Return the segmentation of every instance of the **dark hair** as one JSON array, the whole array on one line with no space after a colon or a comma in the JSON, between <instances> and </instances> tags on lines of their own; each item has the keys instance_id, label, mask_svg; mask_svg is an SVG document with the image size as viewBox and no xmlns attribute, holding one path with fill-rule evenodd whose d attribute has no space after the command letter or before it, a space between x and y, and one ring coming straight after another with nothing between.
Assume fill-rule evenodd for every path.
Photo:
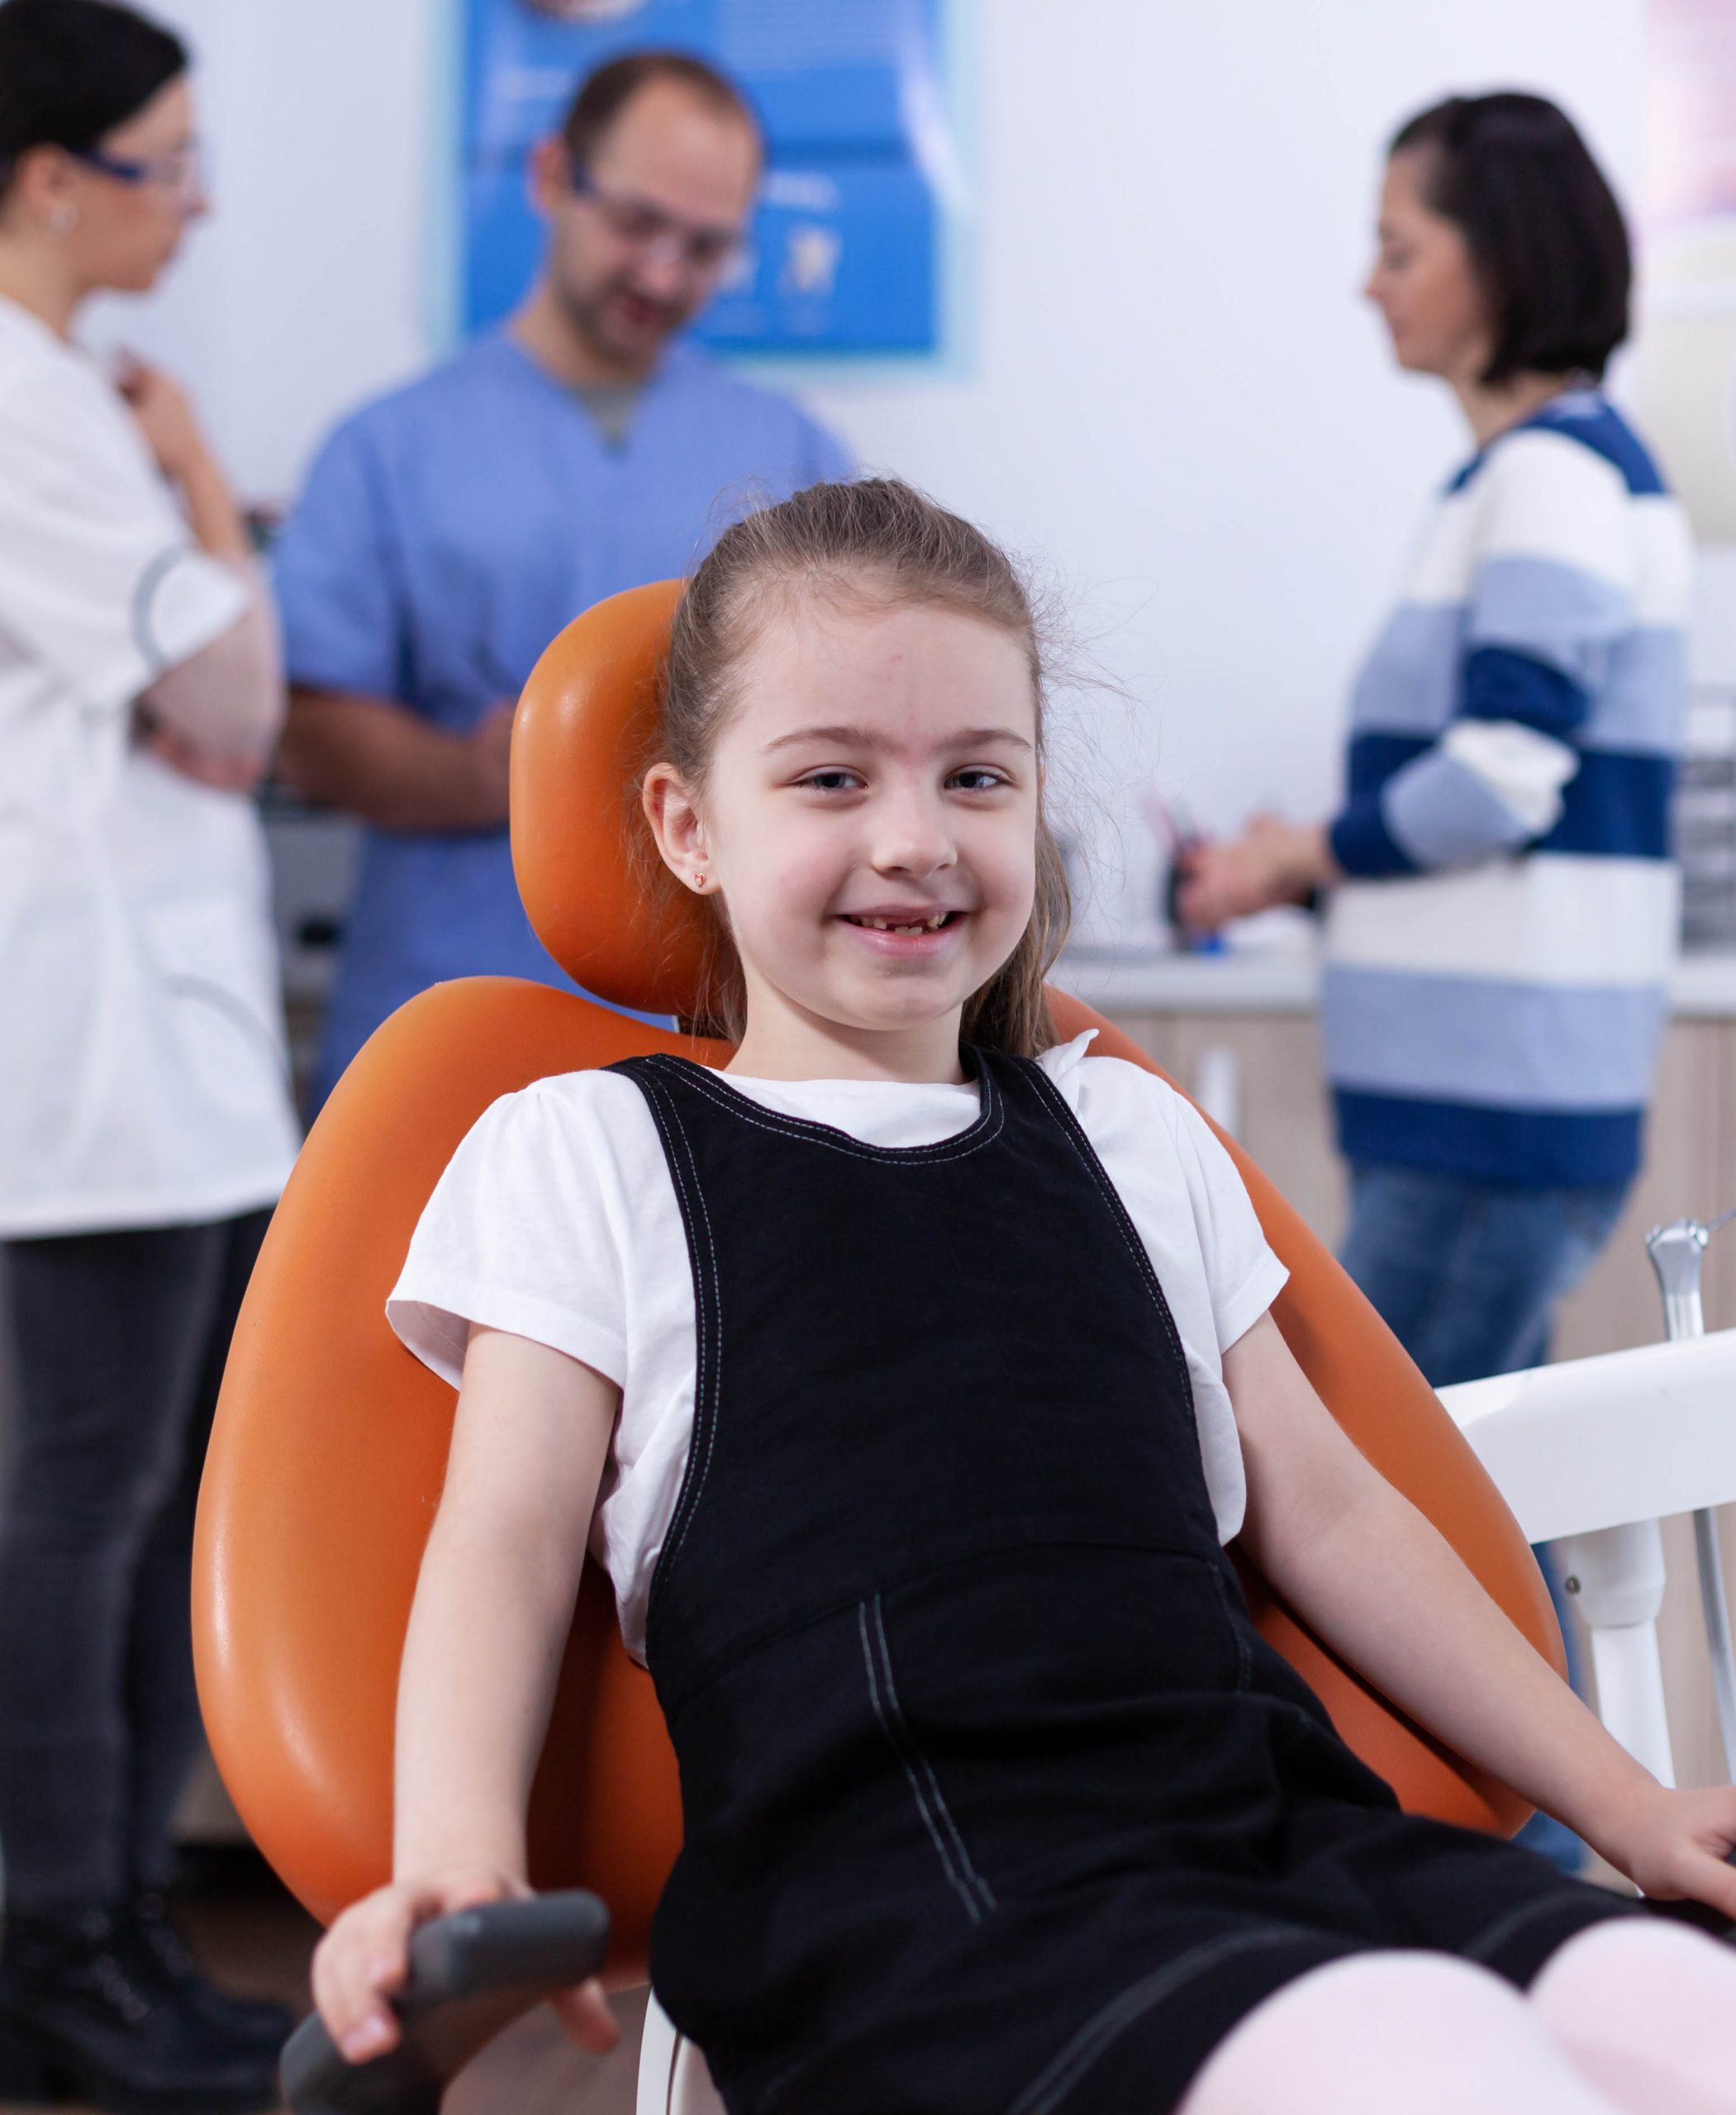
<instances>
[{"instance_id":1,"label":"dark hair","mask_svg":"<svg viewBox=\"0 0 1736 2115\"><path fill-rule=\"evenodd\" d=\"M51 145L77 152L92 149L109 132L131 118L188 69L191 55L179 37L126 7L104 0L6 0L0 6L0 194L11 186L20 158L32 147Z\"/></svg>"},{"instance_id":2,"label":"dark hair","mask_svg":"<svg viewBox=\"0 0 1736 2115\"><path fill-rule=\"evenodd\" d=\"M1460 227L1491 306L1494 349L1482 381L1498 384L1523 372L1601 375L1610 355L1628 335L1632 262L1626 225L1613 192L1571 120L1553 102L1533 94L1502 91L1474 97L1453 97L1410 118L1394 135L1388 154L1422 150L1429 160L1423 186L1430 208Z\"/></svg>"},{"instance_id":3,"label":"dark hair","mask_svg":"<svg viewBox=\"0 0 1736 2115\"><path fill-rule=\"evenodd\" d=\"M763 148L763 133L759 117L743 90L718 69L697 56L675 50L647 49L625 52L597 68L581 83L562 122L562 135L574 169L584 169L602 140L630 102L643 88L662 80L683 86L714 110L740 119Z\"/></svg>"},{"instance_id":4,"label":"dark hair","mask_svg":"<svg viewBox=\"0 0 1736 2115\"><path fill-rule=\"evenodd\" d=\"M645 763L668 759L695 791L702 791L716 739L739 703L740 666L765 629L796 606L842 603L876 609L913 606L949 609L992 625L1021 649L1030 681L1041 753L1045 687L1044 626L1017 567L982 531L900 480L879 478L812 486L727 527L695 573L673 616L663 665L659 725ZM1036 831L1036 890L1030 920L1012 955L965 1005L962 1029L965 1039L1023 1055L1035 1055L1056 1040L1044 990L1045 978L1065 939L1070 915L1067 882L1057 842L1039 807ZM709 1029L739 1041L744 1018L741 972L728 935L726 908L711 897L711 929L701 1019ZM654 853L640 866L665 901L684 894ZM641 821L636 842L647 844Z\"/></svg>"}]
</instances>

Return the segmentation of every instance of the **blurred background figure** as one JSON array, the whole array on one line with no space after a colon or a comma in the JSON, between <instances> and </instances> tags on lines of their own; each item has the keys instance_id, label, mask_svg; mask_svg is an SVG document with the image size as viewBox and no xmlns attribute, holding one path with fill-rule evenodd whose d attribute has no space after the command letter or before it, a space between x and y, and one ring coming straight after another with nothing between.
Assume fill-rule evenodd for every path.
<instances>
[{"instance_id":1,"label":"blurred background figure","mask_svg":"<svg viewBox=\"0 0 1736 2115\"><path fill-rule=\"evenodd\" d=\"M1303 829L1258 818L1242 839L1198 852L1178 901L1196 927L1326 890L1323 1039L1352 1186L1344 1262L1431 1381L1438 1386L1543 1362L1558 1302L1579 1281L1612 1229L1638 1166L1677 924L1668 811L1685 702L1683 640L1691 562L1687 528L1644 445L1597 385L1628 325L1629 245L1619 207L1570 121L1543 98L1510 93L1447 100L1409 121L1392 141L1381 204L1378 258L1368 285L1402 367L1444 379L1459 402L1477 451L1437 501L1407 587L1355 687L1344 806L1330 825Z\"/></svg>"},{"instance_id":2,"label":"blurred background figure","mask_svg":"<svg viewBox=\"0 0 1736 2115\"><path fill-rule=\"evenodd\" d=\"M93 0L7 0L0 8L0 1235L7 1242L19 1385L12 1470L0 1528L0 1843L7 1896L0 1968L0 2100L49 2098L58 2080L104 2108L240 2108L271 2104L272 2047L288 2016L225 1997L193 1972L162 1908L171 1814L199 1740L187 1605L194 1499L230 1331L269 1213L295 1155L264 847L248 792L282 715L278 634L234 501L185 398L165 378L134 362L117 378L80 351L71 334L91 294L150 289L205 206L184 46L135 13Z\"/></svg>"},{"instance_id":3,"label":"blurred background figure","mask_svg":"<svg viewBox=\"0 0 1736 2115\"><path fill-rule=\"evenodd\" d=\"M760 173L763 147L753 112L725 76L692 56L651 50L617 56L583 83L560 130L533 155L530 181L549 230L543 271L508 326L340 425L318 458L276 554L293 697L279 768L303 793L370 825L321 1046L315 1096L320 1100L369 1034L401 1003L439 979L498 972L568 984L529 929L513 881L507 834L508 740L516 693L543 649L571 618L609 594L687 570L749 491L778 496L849 470L842 447L793 404L736 376L679 337L717 288L744 240Z\"/></svg>"}]
</instances>

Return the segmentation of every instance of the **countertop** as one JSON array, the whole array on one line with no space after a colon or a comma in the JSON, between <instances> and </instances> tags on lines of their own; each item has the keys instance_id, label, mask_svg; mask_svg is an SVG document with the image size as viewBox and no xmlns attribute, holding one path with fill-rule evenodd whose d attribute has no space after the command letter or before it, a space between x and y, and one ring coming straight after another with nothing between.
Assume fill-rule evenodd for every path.
<instances>
[{"instance_id":1,"label":"countertop","mask_svg":"<svg viewBox=\"0 0 1736 2115\"><path fill-rule=\"evenodd\" d=\"M1120 953L1074 948L1063 955L1052 981L1105 1014L1306 1014L1315 1005L1319 981L1319 962L1314 949L1293 946L1247 947L1215 953ZM1677 1019L1736 1019L1736 953L1689 956L1679 961L1671 977L1672 1012Z\"/></svg>"}]
</instances>

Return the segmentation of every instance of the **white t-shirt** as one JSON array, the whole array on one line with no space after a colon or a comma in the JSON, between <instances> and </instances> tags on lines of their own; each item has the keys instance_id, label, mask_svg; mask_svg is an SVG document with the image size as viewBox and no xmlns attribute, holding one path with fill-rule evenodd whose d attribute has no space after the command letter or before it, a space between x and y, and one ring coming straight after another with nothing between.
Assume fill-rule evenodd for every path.
<instances>
[{"instance_id":1,"label":"white t-shirt","mask_svg":"<svg viewBox=\"0 0 1736 2115\"><path fill-rule=\"evenodd\" d=\"M386 1311L402 1342L437 1373L456 1386L472 1321L531 1338L587 1364L621 1387L622 1398L591 1542L611 1579L629 1649L642 1656L646 1599L687 1464L693 1419L696 1348L693 1288L682 1219L654 1122L638 1086L623 1074L584 1071L545 1080L492 1105L459 1148L425 1209ZM1221 1356L1269 1307L1288 1274L1268 1247L1234 1165L1197 1113L1161 1080L1122 1059L1087 1057L1089 1032L1040 1060L1079 1120L1144 1243L1185 1347L1206 1476L1220 1538L1227 1541L1242 1524L1246 1492L1239 1439L1221 1374ZM729 1085L772 1110L836 1128L882 1148L935 1143L967 1128L981 1113L976 1086L840 1081L770 1081L730 1074Z\"/></svg>"},{"instance_id":2,"label":"white t-shirt","mask_svg":"<svg viewBox=\"0 0 1736 2115\"><path fill-rule=\"evenodd\" d=\"M247 606L242 582L197 548L135 422L98 364L17 304L0 297L0 1238L207 1219L269 1204L280 1191L299 1141L289 1094L264 836L250 801L183 779L134 744L132 705L153 681L231 628Z\"/></svg>"}]
</instances>

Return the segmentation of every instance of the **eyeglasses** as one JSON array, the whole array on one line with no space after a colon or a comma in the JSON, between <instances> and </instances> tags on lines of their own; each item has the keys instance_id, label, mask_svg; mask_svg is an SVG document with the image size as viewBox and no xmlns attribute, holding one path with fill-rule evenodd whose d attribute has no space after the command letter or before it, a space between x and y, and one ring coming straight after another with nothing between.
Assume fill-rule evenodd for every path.
<instances>
[{"instance_id":1,"label":"eyeglasses","mask_svg":"<svg viewBox=\"0 0 1736 2115\"><path fill-rule=\"evenodd\" d=\"M117 181L135 187L154 185L169 191L183 207L202 196L204 189L204 167L201 148L194 144L155 157L134 159L114 156L96 149L69 150L76 161Z\"/></svg>"},{"instance_id":2,"label":"eyeglasses","mask_svg":"<svg viewBox=\"0 0 1736 2115\"><path fill-rule=\"evenodd\" d=\"M711 275L723 269L742 251L745 240L744 231L736 227L702 225L686 221L648 201L602 189L583 170L573 169L569 178L572 192L596 207L612 236L649 259L662 258L697 274Z\"/></svg>"}]
</instances>

